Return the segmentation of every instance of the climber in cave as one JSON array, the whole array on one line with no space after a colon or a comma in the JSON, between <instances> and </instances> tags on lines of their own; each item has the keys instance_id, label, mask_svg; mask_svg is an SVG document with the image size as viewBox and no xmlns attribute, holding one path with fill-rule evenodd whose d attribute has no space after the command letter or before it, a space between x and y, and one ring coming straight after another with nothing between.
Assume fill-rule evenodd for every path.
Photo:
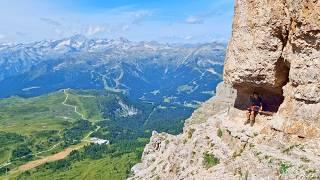
<instances>
[{"instance_id":1,"label":"climber in cave","mask_svg":"<svg viewBox=\"0 0 320 180\"><path fill-rule=\"evenodd\" d=\"M253 126L255 122L255 117L256 119L257 114L263 110L262 98L260 97L258 93L254 92L252 96L250 96L250 107L248 107L248 110L246 114L247 118L245 125L249 123L250 123L251 126Z\"/></svg>"}]
</instances>

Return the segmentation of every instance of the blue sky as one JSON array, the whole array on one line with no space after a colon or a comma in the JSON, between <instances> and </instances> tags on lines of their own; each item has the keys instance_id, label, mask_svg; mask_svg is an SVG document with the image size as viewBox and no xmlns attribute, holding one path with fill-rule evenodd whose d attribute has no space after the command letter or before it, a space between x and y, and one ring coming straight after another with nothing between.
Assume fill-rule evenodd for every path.
<instances>
[{"instance_id":1,"label":"blue sky","mask_svg":"<svg viewBox=\"0 0 320 180\"><path fill-rule=\"evenodd\" d=\"M230 38L233 13L233 0L0 0L0 42L4 43L11 42L25 42L36 41L44 39L59 39L77 34L82 34L90 38L108 38L112 39L122 37L135 41L140 41L145 40L149 41L154 40L162 42L195 43L199 42L226 41Z\"/></svg>"}]
</instances>

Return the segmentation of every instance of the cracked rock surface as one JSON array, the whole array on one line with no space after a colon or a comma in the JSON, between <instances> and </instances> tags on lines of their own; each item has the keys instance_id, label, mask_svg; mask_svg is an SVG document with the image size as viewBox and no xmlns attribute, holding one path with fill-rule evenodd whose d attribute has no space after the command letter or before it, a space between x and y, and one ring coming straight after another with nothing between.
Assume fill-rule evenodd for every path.
<instances>
[{"instance_id":1,"label":"cracked rock surface","mask_svg":"<svg viewBox=\"0 0 320 180\"><path fill-rule=\"evenodd\" d=\"M224 78L225 82L233 85L238 91L240 95L247 95L254 90L260 92L268 99L283 95L284 101L279 109L279 119L284 122L277 128L288 133L311 137L319 136L320 120L320 1L316 0L275 0L271 1L267 0L236 0L232 37L228 47L225 65Z\"/></svg>"},{"instance_id":2,"label":"cracked rock surface","mask_svg":"<svg viewBox=\"0 0 320 180\"><path fill-rule=\"evenodd\" d=\"M149 143L145 148L142 158L142 162L136 165L132 169L134 175L128 179L242 179L299 179L320 178L320 139L312 138L302 138L295 135L291 135L277 130L272 127L272 117L259 115L253 127L243 124L245 117L243 112L232 107L226 99L233 97L235 92L230 86L219 84L219 97L212 98L201 107L186 121L183 133L177 136L164 133L154 133ZM216 106L225 107L220 109Z\"/></svg>"}]
</instances>

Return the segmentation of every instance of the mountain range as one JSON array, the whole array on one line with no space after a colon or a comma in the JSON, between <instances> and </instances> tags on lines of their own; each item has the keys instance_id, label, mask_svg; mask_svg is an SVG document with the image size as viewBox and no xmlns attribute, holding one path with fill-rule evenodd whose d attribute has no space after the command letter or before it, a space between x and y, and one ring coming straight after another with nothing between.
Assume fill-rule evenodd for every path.
<instances>
[{"instance_id":1,"label":"mountain range","mask_svg":"<svg viewBox=\"0 0 320 180\"><path fill-rule=\"evenodd\" d=\"M76 35L71 37L58 40L45 40L36 42L21 44L0 44L0 97L3 98L11 96L34 97L67 88L78 89L105 89L109 91L121 92L133 99L139 99L145 101L154 102L158 104L177 104L191 107L195 107L201 102L205 101L214 94L213 90L222 79L223 63L226 44L221 43L191 44L163 44L156 42L132 42L123 38L115 39L89 39L80 35Z\"/></svg>"}]
</instances>

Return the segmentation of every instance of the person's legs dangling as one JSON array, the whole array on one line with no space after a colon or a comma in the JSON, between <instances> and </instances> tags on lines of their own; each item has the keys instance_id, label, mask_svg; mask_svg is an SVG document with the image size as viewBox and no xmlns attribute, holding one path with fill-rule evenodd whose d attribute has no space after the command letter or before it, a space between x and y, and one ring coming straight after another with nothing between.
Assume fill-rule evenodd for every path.
<instances>
[{"instance_id":1,"label":"person's legs dangling","mask_svg":"<svg viewBox=\"0 0 320 180\"><path fill-rule=\"evenodd\" d=\"M255 119L257 115L257 112L256 111L252 111L250 115L250 125L253 126L255 122Z\"/></svg>"},{"instance_id":2,"label":"person's legs dangling","mask_svg":"<svg viewBox=\"0 0 320 180\"><path fill-rule=\"evenodd\" d=\"M246 118L247 118L244 124L246 125L246 124L250 123L250 117L252 112L249 108L248 111L246 113Z\"/></svg>"}]
</instances>

